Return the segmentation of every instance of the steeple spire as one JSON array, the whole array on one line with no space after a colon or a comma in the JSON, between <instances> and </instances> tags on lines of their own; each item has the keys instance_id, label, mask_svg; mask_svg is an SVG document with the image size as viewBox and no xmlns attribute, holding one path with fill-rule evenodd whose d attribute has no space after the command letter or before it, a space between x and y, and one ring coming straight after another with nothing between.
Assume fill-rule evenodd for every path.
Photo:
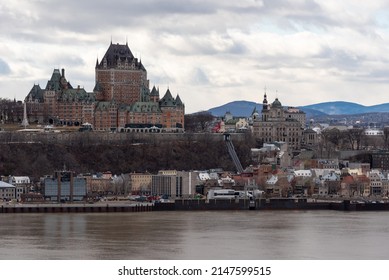
<instances>
[{"instance_id":1,"label":"steeple spire","mask_svg":"<svg viewBox=\"0 0 389 280\"><path fill-rule=\"evenodd\" d=\"M266 110L268 109L268 104L266 90L266 86L264 89L264 94L263 105L263 109Z\"/></svg>"}]
</instances>

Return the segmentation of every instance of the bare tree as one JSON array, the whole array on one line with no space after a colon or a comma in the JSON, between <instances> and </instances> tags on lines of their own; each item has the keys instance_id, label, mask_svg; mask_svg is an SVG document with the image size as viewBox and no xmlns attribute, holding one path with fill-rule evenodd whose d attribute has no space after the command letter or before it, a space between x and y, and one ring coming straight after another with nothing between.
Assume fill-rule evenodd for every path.
<instances>
[{"instance_id":1,"label":"bare tree","mask_svg":"<svg viewBox=\"0 0 389 280\"><path fill-rule=\"evenodd\" d=\"M347 130L344 134L345 138L348 142L350 146L351 150L359 150L361 145L361 141L363 136L363 129L359 128L354 128Z\"/></svg>"},{"instance_id":2,"label":"bare tree","mask_svg":"<svg viewBox=\"0 0 389 280\"><path fill-rule=\"evenodd\" d=\"M203 111L205 112L194 113L196 114L185 115L185 129L186 131L195 132L202 132L206 131L207 128L214 118L210 113Z\"/></svg>"}]
</instances>

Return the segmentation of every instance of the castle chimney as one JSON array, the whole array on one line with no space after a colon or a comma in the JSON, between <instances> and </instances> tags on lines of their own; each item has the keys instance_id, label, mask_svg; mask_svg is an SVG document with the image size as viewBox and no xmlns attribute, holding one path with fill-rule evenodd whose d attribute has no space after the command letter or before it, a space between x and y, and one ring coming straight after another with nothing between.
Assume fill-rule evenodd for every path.
<instances>
[{"instance_id":1,"label":"castle chimney","mask_svg":"<svg viewBox=\"0 0 389 280\"><path fill-rule=\"evenodd\" d=\"M62 78L65 78L65 70L66 69L62 68Z\"/></svg>"}]
</instances>

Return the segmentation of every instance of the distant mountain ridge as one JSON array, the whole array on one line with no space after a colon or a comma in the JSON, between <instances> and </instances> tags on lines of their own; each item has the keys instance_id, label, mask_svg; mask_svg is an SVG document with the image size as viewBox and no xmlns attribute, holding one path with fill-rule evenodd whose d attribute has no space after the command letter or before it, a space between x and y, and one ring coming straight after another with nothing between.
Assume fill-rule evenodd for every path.
<instances>
[{"instance_id":1,"label":"distant mountain ridge","mask_svg":"<svg viewBox=\"0 0 389 280\"><path fill-rule=\"evenodd\" d=\"M382 104L370 106L366 106L355 103L342 101L338 101L334 102L327 102L310 105L300 107L302 110L307 109L311 109L325 113L329 115L344 115L359 114L370 113L385 112L389 112L389 103Z\"/></svg>"},{"instance_id":2,"label":"distant mountain ridge","mask_svg":"<svg viewBox=\"0 0 389 280\"><path fill-rule=\"evenodd\" d=\"M307 114L307 118L326 115L348 115L370 113L389 112L389 103L382 104L370 106L366 106L355 103L342 101L337 101L333 102L326 102L303 106L297 106ZM255 107L260 114L262 108L262 104L248 101L240 101L236 101L230 102L220 106L212 108L206 111L215 116L220 117L224 116L226 112L230 112L233 116L240 117L246 117L250 116Z\"/></svg>"}]
</instances>

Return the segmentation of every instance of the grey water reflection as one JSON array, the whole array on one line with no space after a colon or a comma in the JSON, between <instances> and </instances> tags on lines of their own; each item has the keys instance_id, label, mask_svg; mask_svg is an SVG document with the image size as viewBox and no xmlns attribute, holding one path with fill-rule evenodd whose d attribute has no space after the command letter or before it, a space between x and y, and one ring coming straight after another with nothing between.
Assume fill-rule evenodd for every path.
<instances>
[{"instance_id":1,"label":"grey water reflection","mask_svg":"<svg viewBox=\"0 0 389 280\"><path fill-rule=\"evenodd\" d=\"M134 213L66 213L26 214L4 214L0 216L0 259L152 259L366 259L389 259L389 246L387 240L389 229L389 215L385 212L348 212L326 211L201 211L197 212L156 212Z\"/></svg>"}]
</instances>

